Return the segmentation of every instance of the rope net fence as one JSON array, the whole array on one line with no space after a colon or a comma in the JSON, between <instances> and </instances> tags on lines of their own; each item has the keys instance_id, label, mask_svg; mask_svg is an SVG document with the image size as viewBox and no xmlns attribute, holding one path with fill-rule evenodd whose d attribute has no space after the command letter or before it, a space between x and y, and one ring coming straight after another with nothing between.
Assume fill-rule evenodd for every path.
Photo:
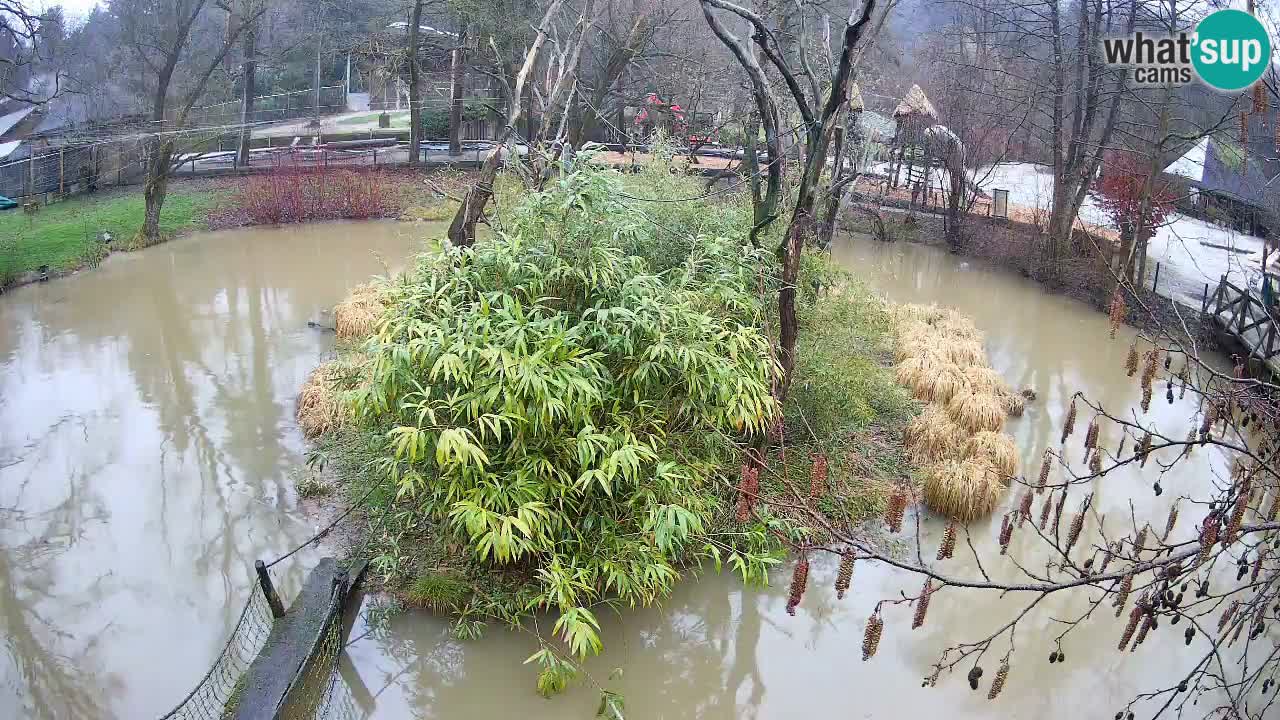
<instances>
[{"instance_id":1,"label":"rope net fence","mask_svg":"<svg viewBox=\"0 0 1280 720\"><path fill-rule=\"evenodd\" d=\"M254 582L241 614L220 654L213 662L208 672L182 701L169 712L162 716L159 720L219 720L230 717L248 667L266 643L273 624L272 612L261 586Z\"/></svg>"},{"instance_id":2,"label":"rope net fence","mask_svg":"<svg viewBox=\"0 0 1280 720\"><path fill-rule=\"evenodd\" d=\"M158 720L230 720L234 718L253 662L266 646L275 622L270 600L261 582L253 582L248 591L248 597L224 645L207 672L185 698ZM290 684L277 717L287 720L356 720L367 716L353 700L352 692L339 670L345 647L344 607L346 596L335 587L323 625L312 642L309 657ZM281 587L282 580L296 590L296 573L284 573L274 566L270 570L273 587ZM272 562L273 566L289 557L290 553Z\"/></svg>"}]
</instances>

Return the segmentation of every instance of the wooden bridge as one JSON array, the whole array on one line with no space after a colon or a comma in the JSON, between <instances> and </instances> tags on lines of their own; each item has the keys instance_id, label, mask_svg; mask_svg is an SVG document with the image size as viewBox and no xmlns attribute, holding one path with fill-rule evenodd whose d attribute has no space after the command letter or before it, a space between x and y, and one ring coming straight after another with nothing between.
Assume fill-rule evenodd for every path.
<instances>
[{"instance_id":1,"label":"wooden bridge","mask_svg":"<svg viewBox=\"0 0 1280 720\"><path fill-rule=\"evenodd\" d=\"M1223 276L1213 294L1206 292L1202 310L1206 313L1212 312L1213 318L1219 329L1236 341L1249 357L1269 369L1272 374L1280 377L1280 314L1273 309L1270 313L1261 299L1250 292L1235 285Z\"/></svg>"}]
</instances>

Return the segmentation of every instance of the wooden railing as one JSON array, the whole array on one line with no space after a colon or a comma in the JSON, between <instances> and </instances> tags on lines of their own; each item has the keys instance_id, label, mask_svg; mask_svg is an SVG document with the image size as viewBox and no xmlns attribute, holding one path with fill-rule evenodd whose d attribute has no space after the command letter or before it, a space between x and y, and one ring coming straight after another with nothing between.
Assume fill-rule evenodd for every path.
<instances>
[{"instance_id":1,"label":"wooden railing","mask_svg":"<svg viewBox=\"0 0 1280 720\"><path fill-rule=\"evenodd\" d=\"M1205 298L1204 309L1207 313L1211 307L1217 324L1236 338L1249 352L1251 356L1266 361L1280 354L1280 328L1276 316L1271 313L1260 298L1230 282L1223 276L1214 294Z\"/></svg>"}]
</instances>

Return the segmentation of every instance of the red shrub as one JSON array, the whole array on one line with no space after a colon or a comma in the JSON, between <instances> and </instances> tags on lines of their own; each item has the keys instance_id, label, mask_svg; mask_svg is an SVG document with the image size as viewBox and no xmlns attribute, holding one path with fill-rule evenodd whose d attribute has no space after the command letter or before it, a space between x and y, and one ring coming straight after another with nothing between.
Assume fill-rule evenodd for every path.
<instances>
[{"instance_id":1,"label":"red shrub","mask_svg":"<svg viewBox=\"0 0 1280 720\"><path fill-rule=\"evenodd\" d=\"M1177 196L1175 186L1159 175L1152 179L1150 197L1145 218L1140 217L1142 206L1142 191L1151 172L1150 158L1131 151L1114 150L1108 152L1104 160L1102 176L1096 186L1099 203L1119 228L1134 228L1142 218L1148 230L1161 224L1174 209L1174 202Z\"/></svg>"},{"instance_id":2,"label":"red shrub","mask_svg":"<svg viewBox=\"0 0 1280 720\"><path fill-rule=\"evenodd\" d=\"M396 213L395 191L378 170L366 169L282 166L269 173L249 176L232 203L244 224L274 224L341 219L365 219L383 217Z\"/></svg>"}]
</instances>

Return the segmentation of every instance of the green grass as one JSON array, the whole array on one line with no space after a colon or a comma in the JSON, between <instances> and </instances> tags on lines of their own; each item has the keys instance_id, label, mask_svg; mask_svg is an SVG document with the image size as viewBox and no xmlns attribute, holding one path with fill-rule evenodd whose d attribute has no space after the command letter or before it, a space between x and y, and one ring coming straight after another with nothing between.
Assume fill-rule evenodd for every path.
<instances>
[{"instance_id":1,"label":"green grass","mask_svg":"<svg viewBox=\"0 0 1280 720\"><path fill-rule=\"evenodd\" d=\"M371 113L344 118L337 121L337 125L352 125L370 123L376 123L378 118L381 113L377 112ZM409 111L390 111L392 125L407 125L409 116Z\"/></svg>"},{"instance_id":2,"label":"green grass","mask_svg":"<svg viewBox=\"0 0 1280 720\"><path fill-rule=\"evenodd\" d=\"M47 265L55 271L75 269L84 264L92 246L101 233L108 232L114 236L113 246L124 247L140 228L144 214L143 195L139 192L108 197L79 197L42 207L35 215L28 215L19 209L0 212L0 287L17 275ZM167 235L204 227L206 216L221 197L221 193L209 190L174 190L169 193L162 210L161 229Z\"/></svg>"}]
</instances>

